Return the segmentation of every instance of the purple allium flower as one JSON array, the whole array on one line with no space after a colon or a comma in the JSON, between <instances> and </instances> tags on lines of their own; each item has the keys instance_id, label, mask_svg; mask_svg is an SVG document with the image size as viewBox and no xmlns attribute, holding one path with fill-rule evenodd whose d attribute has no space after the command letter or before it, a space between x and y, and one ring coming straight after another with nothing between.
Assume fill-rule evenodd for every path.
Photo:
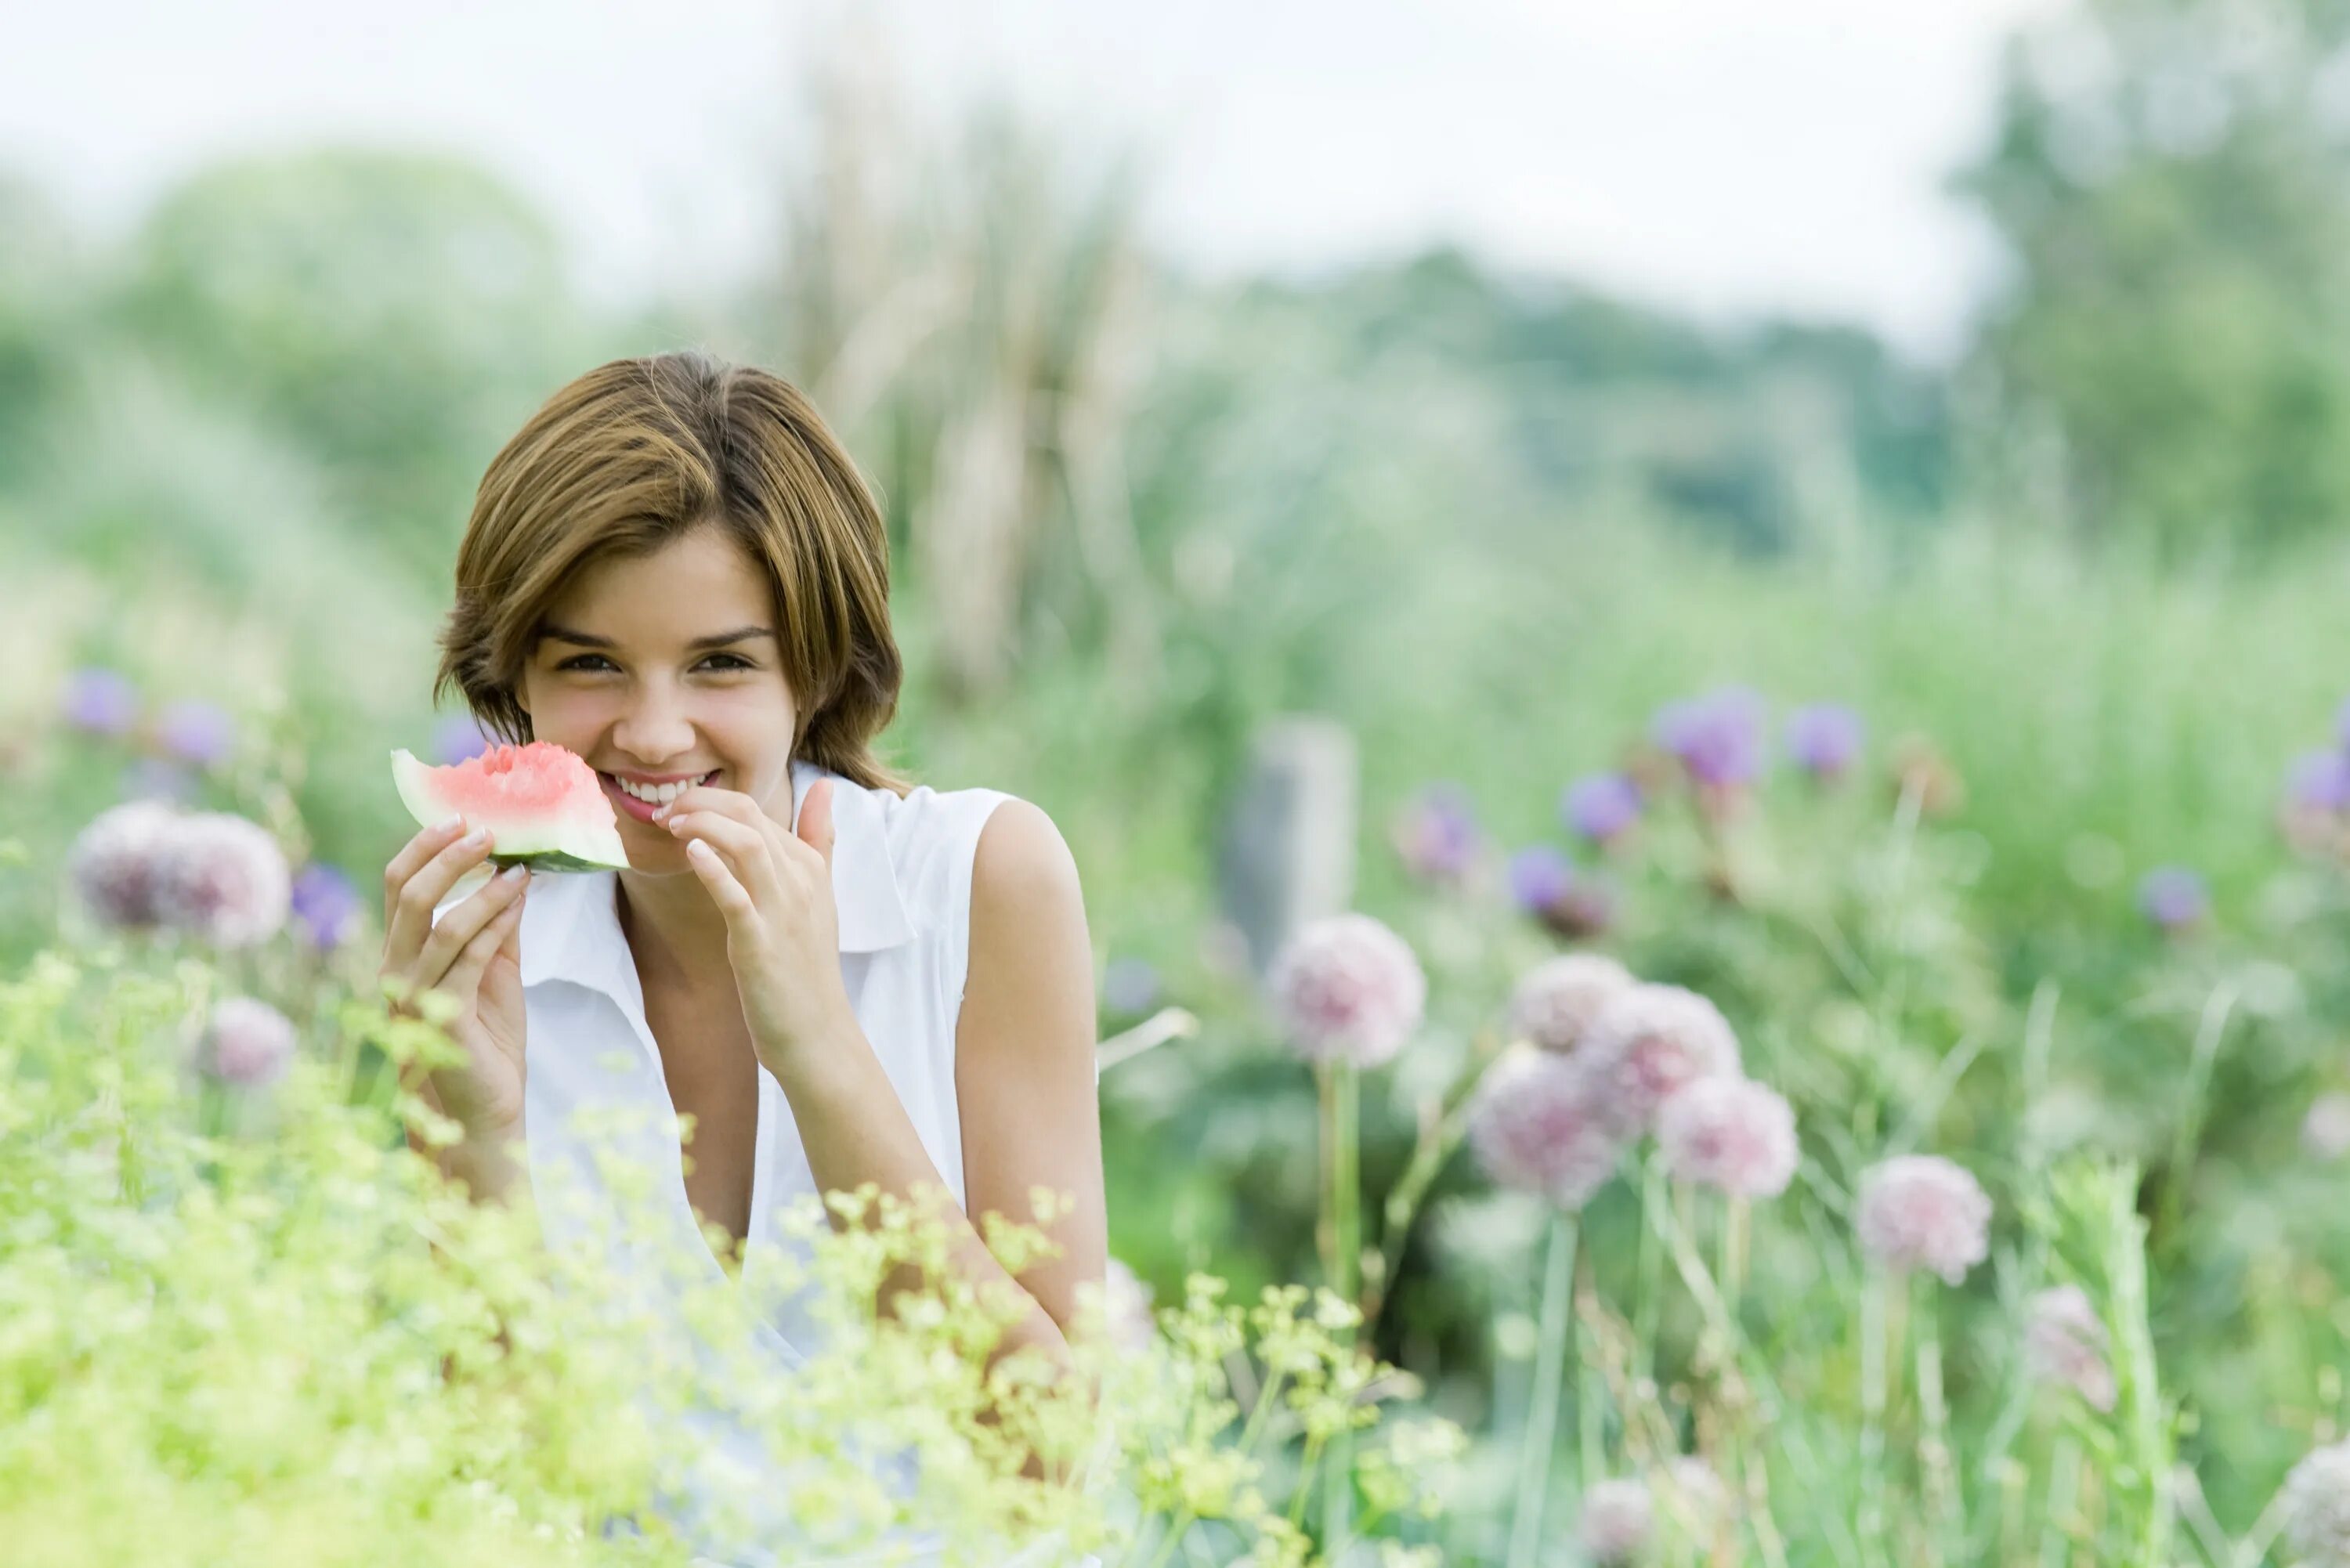
<instances>
[{"instance_id":1,"label":"purple allium flower","mask_svg":"<svg viewBox=\"0 0 2350 1568\"><path fill-rule=\"evenodd\" d=\"M327 863L311 862L294 877L291 889L291 908L303 925L311 947L321 951L338 947L354 933L360 907L354 884L338 868Z\"/></svg>"},{"instance_id":2,"label":"purple allium flower","mask_svg":"<svg viewBox=\"0 0 2350 1568\"><path fill-rule=\"evenodd\" d=\"M2093 1407L2104 1413L2112 1410L2116 1397L2116 1379L2107 1358L2108 1331L2084 1291L2078 1285L2066 1284L2037 1292L2028 1304L2024 1342L2026 1357L2034 1376L2043 1382L2072 1388Z\"/></svg>"},{"instance_id":3,"label":"purple allium flower","mask_svg":"<svg viewBox=\"0 0 2350 1568\"><path fill-rule=\"evenodd\" d=\"M1510 857L1506 869L1508 885L1514 902L1524 912L1538 915L1563 898L1575 880L1575 867L1565 853L1549 845L1535 845L1518 850Z\"/></svg>"},{"instance_id":4,"label":"purple allium flower","mask_svg":"<svg viewBox=\"0 0 2350 1568\"><path fill-rule=\"evenodd\" d=\"M1662 1103L1694 1080L1713 1075L1736 1075L1741 1070L1740 1049L1734 1032L1710 999L1679 986L1640 983L1617 995L1593 1020L1578 1054L1605 1082L1613 1111L1628 1127L1652 1127Z\"/></svg>"},{"instance_id":5,"label":"purple allium flower","mask_svg":"<svg viewBox=\"0 0 2350 1568\"><path fill-rule=\"evenodd\" d=\"M1365 1068L1391 1059L1420 1024L1426 997L1425 973L1411 948L1388 926L1369 915L1348 911L1310 922L1285 943L1270 965L1266 981L1290 1044L1309 1062L1343 1058Z\"/></svg>"},{"instance_id":6,"label":"purple allium flower","mask_svg":"<svg viewBox=\"0 0 2350 1568\"><path fill-rule=\"evenodd\" d=\"M1430 785L1397 813L1390 828L1394 846L1410 874L1425 882L1444 883L1458 881L1474 864L1483 843L1468 794L1459 784L1445 782Z\"/></svg>"},{"instance_id":7,"label":"purple allium flower","mask_svg":"<svg viewBox=\"0 0 2350 1568\"><path fill-rule=\"evenodd\" d=\"M1751 689L1733 685L1669 705L1655 719L1651 734L1656 743L1677 757L1693 780L1700 785L1721 788L1748 784L1760 773L1762 757L1762 699Z\"/></svg>"},{"instance_id":8,"label":"purple allium flower","mask_svg":"<svg viewBox=\"0 0 2350 1568\"><path fill-rule=\"evenodd\" d=\"M1992 1202L1969 1170L1939 1156L1908 1155L1886 1160L1864 1172L1855 1221L1860 1245L1873 1260L1892 1270L1927 1267L1952 1285L1960 1282L1970 1268L1986 1256Z\"/></svg>"},{"instance_id":9,"label":"purple allium flower","mask_svg":"<svg viewBox=\"0 0 2350 1568\"><path fill-rule=\"evenodd\" d=\"M2178 931L2199 923L2209 911L2209 895L2202 878L2190 868L2168 865L2150 871L2139 884L2138 904L2146 918L2164 931Z\"/></svg>"},{"instance_id":10,"label":"purple allium flower","mask_svg":"<svg viewBox=\"0 0 2350 1568\"><path fill-rule=\"evenodd\" d=\"M1797 1165L1799 1151L1793 1112L1785 1098L1765 1086L1743 1078L1720 1075L1693 1079L1664 1102L1658 1116L1658 1141L1674 1178L1752 1199L1776 1197L1786 1189Z\"/></svg>"},{"instance_id":11,"label":"purple allium flower","mask_svg":"<svg viewBox=\"0 0 2350 1568\"><path fill-rule=\"evenodd\" d=\"M59 712L68 724L87 733L115 737L128 734L137 723L141 701L136 687L125 677L113 670L87 666L70 674L60 694Z\"/></svg>"},{"instance_id":12,"label":"purple allium flower","mask_svg":"<svg viewBox=\"0 0 2350 1568\"><path fill-rule=\"evenodd\" d=\"M2290 1471L2277 1499L2283 1535L2290 1542L2297 1561L2313 1568L2350 1568L2350 1438L2312 1449Z\"/></svg>"},{"instance_id":13,"label":"purple allium flower","mask_svg":"<svg viewBox=\"0 0 2350 1568\"><path fill-rule=\"evenodd\" d=\"M437 723L431 748L439 765L452 765L462 763L488 750L492 742L471 713L463 713L445 718Z\"/></svg>"},{"instance_id":14,"label":"purple allium flower","mask_svg":"<svg viewBox=\"0 0 2350 1568\"><path fill-rule=\"evenodd\" d=\"M192 805L201 793L197 780L182 765L159 758L141 755L130 761L123 769L118 780L118 794L126 800L149 799Z\"/></svg>"},{"instance_id":15,"label":"purple allium flower","mask_svg":"<svg viewBox=\"0 0 2350 1568\"><path fill-rule=\"evenodd\" d=\"M2308 753L2295 759L2286 774L2285 803L2289 810L2321 813L2350 813L2350 753L2334 751Z\"/></svg>"},{"instance_id":16,"label":"purple allium flower","mask_svg":"<svg viewBox=\"0 0 2350 1568\"><path fill-rule=\"evenodd\" d=\"M171 836L157 880L155 905L164 920L214 946L229 948L251 946L273 936L285 927L291 907L291 877L285 856L273 836L258 825L234 814L209 812L182 817Z\"/></svg>"},{"instance_id":17,"label":"purple allium flower","mask_svg":"<svg viewBox=\"0 0 2350 1568\"><path fill-rule=\"evenodd\" d=\"M1570 940L1580 940L1606 931L1614 920L1614 898L1607 885L1592 876L1578 871L1563 853L1552 846L1537 845L1516 851L1508 860L1507 877L1513 899L1519 909L1541 920L1547 929Z\"/></svg>"},{"instance_id":18,"label":"purple allium flower","mask_svg":"<svg viewBox=\"0 0 2350 1568\"><path fill-rule=\"evenodd\" d=\"M200 1041L196 1060L200 1071L224 1083L245 1088L261 1087L281 1077L293 1060L296 1047L296 1028L285 1015L265 1002L247 997L228 997L217 1002Z\"/></svg>"},{"instance_id":19,"label":"purple allium flower","mask_svg":"<svg viewBox=\"0 0 2350 1568\"><path fill-rule=\"evenodd\" d=\"M1864 727L1859 716L1848 707L1830 702L1803 707L1791 717L1787 730L1788 751L1798 765L1816 778L1832 779L1841 776L1857 758L1863 745Z\"/></svg>"},{"instance_id":20,"label":"purple allium flower","mask_svg":"<svg viewBox=\"0 0 2350 1568\"><path fill-rule=\"evenodd\" d=\"M167 753L178 760L206 769L215 768L234 755L237 739L237 721L224 709L212 703L191 699L169 703L158 718L156 736Z\"/></svg>"},{"instance_id":21,"label":"purple allium flower","mask_svg":"<svg viewBox=\"0 0 2350 1568\"><path fill-rule=\"evenodd\" d=\"M1557 1056L1521 1044L1508 1048L1487 1070L1472 1097L1465 1122L1465 1134L1481 1166L1496 1182L1541 1195L1562 1208L1577 1210L1616 1169L1623 1147L1623 1131L1610 1115L1602 1088L1575 1058Z\"/></svg>"},{"instance_id":22,"label":"purple allium flower","mask_svg":"<svg viewBox=\"0 0 2350 1568\"><path fill-rule=\"evenodd\" d=\"M163 918L156 896L167 851L182 816L168 802L137 800L109 807L81 830L68 854L66 876L83 906L104 925L121 929L147 929L161 924Z\"/></svg>"},{"instance_id":23,"label":"purple allium flower","mask_svg":"<svg viewBox=\"0 0 2350 1568\"><path fill-rule=\"evenodd\" d=\"M1618 772L1588 776L1575 782L1564 793L1560 805L1562 818L1570 831L1596 845L1612 842L1637 824L1642 812L1642 796L1633 779Z\"/></svg>"},{"instance_id":24,"label":"purple allium flower","mask_svg":"<svg viewBox=\"0 0 2350 1568\"><path fill-rule=\"evenodd\" d=\"M1540 1049L1562 1055L1573 1052L1596 1014L1617 995L1638 982L1620 962L1599 954L1563 954L1540 962L1522 976L1513 990L1507 1012L1513 1035L1529 1040Z\"/></svg>"},{"instance_id":25,"label":"purple allium flower","mask_svg":"<svg viewBox=\"0 0 2350 1568\"><path fill-rule=\"evenodd\" d=\"M1582 1494L1578 1534L1582 1548L1596 1563L1609 1568L1632 1562L1647 1547L1654 1526L1650 1489L1640 1480L1612 1479L1596 1481Z\"/></svg>"},{"instance_id":26,"label":"purple allium flower","mask_svg":"<svg viewBox=\"0 0 2350 1568\"><path fill-rule=\"evenodd\" d=\"M2350 1094L2332 1090L2314 1098L2303 1122L2300 1136L2303 1151L2313 1158L2331 1162L2350 1154Z\"/></svg>"},{"instance_id":27,"label":"purple allium flower","mask_svg":"<svg viewBox=\"0 0 2350 1568\"><path fill-rule=\"evenodd\" d=\"M1113 1013L1139 1013L1151 1006L1159 992L1159 981L1156 969L1146 960L1133 956L1122 956L1111 959L1105 969L1102 989L1102 1002Z\"/></svg>"}]
</instances>

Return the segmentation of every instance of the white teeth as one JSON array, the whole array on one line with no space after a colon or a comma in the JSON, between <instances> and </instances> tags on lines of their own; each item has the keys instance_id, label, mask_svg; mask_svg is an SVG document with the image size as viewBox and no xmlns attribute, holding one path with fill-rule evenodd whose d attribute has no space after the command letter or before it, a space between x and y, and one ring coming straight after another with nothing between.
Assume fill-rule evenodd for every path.
<instances>
[{"instance_id":1,"label":"white teeth","mask_svg":"<svg viewBox=\"0 0 2350 1568\"><path fill-rule=\"evenodd\" d=\"M659 786L640 786L614 775L614 782L623 792L650 804L665 804L689 789L702 784L714 775L714 771L699 778Z\"/></svg>"}]
</instances>

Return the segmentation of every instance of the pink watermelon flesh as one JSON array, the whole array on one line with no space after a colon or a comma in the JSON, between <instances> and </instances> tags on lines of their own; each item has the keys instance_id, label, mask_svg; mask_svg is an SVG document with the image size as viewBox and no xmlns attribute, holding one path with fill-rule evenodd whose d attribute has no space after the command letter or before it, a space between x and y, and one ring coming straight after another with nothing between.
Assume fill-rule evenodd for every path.
<instances>
[{"instance_id":1,"label":"pink watermelon flesh","mask_svg":"<svg viewBox=\"0 0 2350 1568\"><path fill-rule=\"evenodd\" d=\"M498 745L462 763L439 767L423 764L404 750L392 753L395 784L402 800L421 826L431 826L456 814L464 818L468 830L487 828L494 834L491 862L501 867L518 864L546 872L628 868L616 813L593 769L570 750L552 742L534 742L522 746Z\"/></svg>"}]
</instances>

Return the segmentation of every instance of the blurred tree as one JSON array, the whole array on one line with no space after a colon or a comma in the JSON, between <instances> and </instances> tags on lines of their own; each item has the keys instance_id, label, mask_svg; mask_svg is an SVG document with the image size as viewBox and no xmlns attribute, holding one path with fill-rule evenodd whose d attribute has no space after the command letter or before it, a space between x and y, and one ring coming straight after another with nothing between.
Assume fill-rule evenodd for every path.
<instances>
[{"instance_id":1,"label":"blurred tree","mask_svg":"<svg viewBox=\"0 0 2350 1568\"><path fill-rule=\"evenodd\" d=\"M1939 376L1902 361L1868 331L1848 326L1767 320L1738 331L1718 331L1557 278L1500 273L1457 248L1438 248L1399 265L1368 267L1313 285L1263 284L1241 302L1249 310L1326 314L1348 342L1338 374L1359 387L1375 379L1471 379L1488 389L1496 427L1509 435L1509 459L1544 493L1581 504L1629 497L1706 536L1759 555L1794 548L1823 523L1825 476L1835 487L1832 504L1882 518L1931 516L1947 490L1947 425Z\"/></svg>"},{"instance_id":2,"label":"blurred tree","mask_svg":"<svg viewBox=\"0 0 2350 1568\"><path fill-rule=\"evenodd\" d=\"M2059 480L2075 528L2093 538L2137 537L2173 556L2189 548L2270 545L2334 527L2350 512L2350 10L2334 0L2092 0L2015 38L2007 54L2001 122L1989 151L1956 180L1997 227L2012 257L2012 281L1991 313L1970 370L2000 425L2043 421L2060 436Z\"/></svg>"},{"instance_id":3,"label":"blurred tree","mask_svg":"<svg viewBox=\"0 0 2350 1568\"><path fill-rule=\"evenodd\" d=\"M320 462L341 509L424 580L443 575L478 475L499 443L554 387L583 369L584 324L574 303L556 234L522 197L484 171L451 156L328 148L236 160L201 171L160 199L136 236L112 311L122 326L204 395L248 409Z\"/></svg>"},{"instance_id":4,"label":"blurred tree","mask_svg":"<svg viewBox=\"0 0 2350 1568\"><path fill-rule=\"evenodd\" d=\"M74 334L87 306L85 281L90 270L84 244L60 209L28 177L0 170L0 493L14 493L25 483L35 443L35 430L43 411L68 378Z\"/></svg>"}]
</instances>

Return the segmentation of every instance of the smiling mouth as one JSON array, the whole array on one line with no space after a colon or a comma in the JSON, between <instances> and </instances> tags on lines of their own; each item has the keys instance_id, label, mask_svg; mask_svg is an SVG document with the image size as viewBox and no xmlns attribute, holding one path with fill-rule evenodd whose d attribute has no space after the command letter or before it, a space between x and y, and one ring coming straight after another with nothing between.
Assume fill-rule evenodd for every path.
<instances>
[{"instance_id":1,"label":"smiling mouth","mask_svg":"<svg viewBox=\"0 0 2350 1568\"><path fill-rule=\"evenodd\" d=\"M630 794L621 787L614 775L598 771L598 776L599 783L620 813L639 821L650 823L660 807L658 803L648 801ZM715 779L723 770L713 770L689 784L688 787L702 787Z\"/></svg>"}]
</instances>

